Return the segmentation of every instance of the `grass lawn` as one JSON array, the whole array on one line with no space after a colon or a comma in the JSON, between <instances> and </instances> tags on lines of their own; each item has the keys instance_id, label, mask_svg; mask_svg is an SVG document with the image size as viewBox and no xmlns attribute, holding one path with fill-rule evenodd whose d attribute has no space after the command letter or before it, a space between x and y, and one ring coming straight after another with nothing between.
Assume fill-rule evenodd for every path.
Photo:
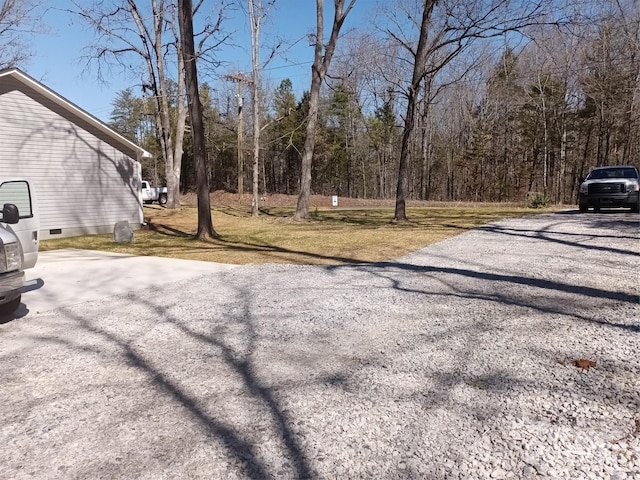
<instances>
[{"instance_id":1,"label":"grass lawn","mask_svg":"<svg viewBox=\"0 0 640 480\"><path fill-rule=\"evenodd\" d=\"M346 209L319 208L312 210L312 220L304 222L292 221L294 209L290 207L263 208L259 217L252 217L246 206L230 206L212 209L213 224L220 238L210 243L193 240L197 227L197 212L195 207L182 207L177 210L169 210L156 206L144 206L146 226L134 233L134 242L130 244L114 243L110 234L46 240L40 244L40 251L68 248L89 249L148 256L159 256L237 264L285 263L294 264L341 264L390 260L444 239L498 219L549 212L549 209L532 209L523 207L480 204L482 205L407 207L408 223L392 223L393 208L368 208Z\"/></svg>"}]
</instances>

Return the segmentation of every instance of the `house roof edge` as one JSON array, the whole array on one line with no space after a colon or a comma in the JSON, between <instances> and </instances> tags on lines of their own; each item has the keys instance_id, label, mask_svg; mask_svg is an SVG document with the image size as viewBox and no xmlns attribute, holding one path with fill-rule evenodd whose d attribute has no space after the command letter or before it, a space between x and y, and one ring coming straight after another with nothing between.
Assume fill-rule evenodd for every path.
<instances>
[{"instance_id":1,"label":"house roof edge","mask_svg":"<svg viewBox=\"0 0 640 480\"><path fill-rule=\"evenodd\" d=\"M20 82L33 88L46 97L52 100L65 109L78 116L104 133L115 140L116 142L135 150L139 153L139 158L149 158L153 155L135 143L129 140L102 121L40 82L35 79L16 67L12 67L0 71L0 78L6 76L11 76L19 80Z\"/></svg>"}]
</instances>

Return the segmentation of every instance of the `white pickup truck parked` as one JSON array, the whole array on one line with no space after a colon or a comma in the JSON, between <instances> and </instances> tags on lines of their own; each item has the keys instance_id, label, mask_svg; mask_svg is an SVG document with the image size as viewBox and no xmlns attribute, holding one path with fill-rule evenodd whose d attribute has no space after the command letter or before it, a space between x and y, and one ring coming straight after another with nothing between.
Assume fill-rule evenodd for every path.
<instances>
[{"instance_id":1,"label":"white pickup truck parked","mask_svg":"<svg viewBox=\"0 0 640 480\"><path fill-rule=\"evenodd\" d=\"M167 202L167 187L152 187L148 181L141 181L141 187L142 197L143 203L148 204L155 202L159 203L161 205L165 205Z\"/></svg>"},{"instance_id":2,"label":"white pickup truck parked","mask_svg":"<svg viewBox=\"0 0 640 480\"><path fill-rule=\"evenodd\" d=\"M38 239L39 221L39 215L33 191L29 182L24 179L0 179L0 205L1 209L0 228L0 315L8 315L18 308L21 302L21 296L25 281L24 269L34 267L37 260L39 243Z\"/></svg>"}]
</instances>

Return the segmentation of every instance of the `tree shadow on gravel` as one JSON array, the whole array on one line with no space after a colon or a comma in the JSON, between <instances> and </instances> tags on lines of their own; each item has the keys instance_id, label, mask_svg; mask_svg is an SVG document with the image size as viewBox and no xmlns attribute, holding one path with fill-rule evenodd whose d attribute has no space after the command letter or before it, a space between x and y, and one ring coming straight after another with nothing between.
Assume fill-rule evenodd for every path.
<instances>
[{"instance_id":1,"label":"tree shadow on gravel","mask_svg":"<svg viewBox=\"0 0 640 480\"><path fill-rule=\"evenodd\" d=\"M78 351L113 356L112 347L116 347L118 356L142 373L151 385L168 398L167 405L184 410L207 435L216 439L225 450L228 457L240 465L230 473L244 478L261 479L282 477L313 478L324 476L312 469L308 452L293 428L296 418L284 407L278 396L278 388L266 383L257 370L254 357L259 348L260 335L252 308L253 296L251 287L233 287L233 311L224 305L212 314L178 316L170 310L171 306L133 294L127 298L131 303L144 306L147 317L161 324L167 323L182 334L177 340L188 347L185 337L209 349L221 366L231 370L242 386L242 396L257 401L275 427L277 443L283 447L278 461L291 461L292 467L278 468L260 456L256 440L234 423L234 417L225 417L210 408L205 397L189 393L179 380L189 373L181 371L178 377L149 358L138 345L138 334L124 334L116 324L112 325L116 330L101 326L102 318L91 319L74 313L73 309L64 310L64 314L76 323L79 329L103 339L109 346L109 353L52 337L39 339L68 347L70 352ZM473 334L491 333L478 321L466 324L454 322L441 331L417 338L401 337L405 343L390 345L385 359L374 357L363 339L360 365L342 364L340 371L326 377L304 376L311 383L325 382L324 390L332 388L348 391L351 402L372 398L377 402L406 403L410 406L421 405L427 416L442 408L473 420L473 424L464 426L470 430L486 425L495 428L506 408L497 398L508 396L516 399L523 391L544 388L536 384L537 378L523 378L504 368L482 371L465 368L472 364L477 347L474 342L463 342L457 347L455 365L446 365L443 372L435 371L431 365L401 362L401 358L414 354L420 360L422 350L439 348L442 338L455 338ZM470 288L461 289L449 282L450 290L444 293L417 289L410 283L404 284L408 273L427 274L439 280L448 281L440 275L472 278L490 282L513 282L528 285L531 279L493 274L489 276L462 269L427 267L389 262L367 266L324 267L331 269L339 268L362 272L365 276L390 282L388 288L404 293L485 300L555 312L552 308L510 297L497 286L485 295ZM377 376L358 375L360 371L377 367L390 375L419 372L431 384L422 388L408 388L401 393L394 389L383 391L377 389L380 380ZM618 292L595 289L582 290L578 287L544 280L539 289L554 289L625 302ZM216 327L237 327L235 338L227 337ZM469 402L460 401L459 389L472 393ZM548 414L549 421L564 421L556 411ZM380 441L393 446L394 439L384 436ZM417 469L413 474L417 478L430 478ZM612 386L611 393L629 394ZM482 408L477 408L478 399L487 401ZM398 470L395 476L407 476L405 471ZM361 288L368 291L371 287L363 283ZM339 338L339 333L332 330L333 338ZM423 447L418 436L416 446ZM231 397L225 401L235 401L238 397ZM145 383L137 388L150 388ZM434 461L444 463L444 457ZM402 422L402 417L398 416L395 421ZM557 313L567 314L558 308ZM394 370L399 363L400 371Z\"/></svg>"},{"instance_id":2,"label":"tree shadow on gravel","mask_svg":"<svg viewBox=\"0 0 640 480\"><path fill-rule=\"evenodd\" d=\"M448 274L492 282L504 282L512 284L522 285L552 291L559 291L572 294L630 303L638 303L638 296L623 292L578 285L556 281L537 278L476 271L451 267L437 267L395 262L381 262L372 265L370 272L376 274L376 271L384 271L388 269L429 274ZM392 279L396 286L400 289L400 280ZM333 270L341 267L337 266L329 266L327 270Z\"/></svg>"},{"instance_id":3,"label":"tree shadow on gravel","mask_svg":"<svg viewBox=\"0 0 640 480\"><path fill-rule=\"evenodd\" d=\"M231 426L211 416L203 407L197 399L192 397L182 389L178 383L171 380L160 370L147 361L142 353L138 352L132 347L130 342L91 324L92 323L81 317L74 318L79 325L87 331L100 336L112 344L121 348L128 363L146 374L150 382L156 387L174 400L191 414L194 419L209 433L219 440L226 450L230 457L234 458L244 467L246 478L259 479L271 478L268 468L257 459L254 445L241 437ZM151 306L156 310L163 310L159 307Z\"/></svg>"},{"instance_id":4,"label":"tree shadow on gravel","mask_svg":"<svg viewBox=\"0 0 640 480\"><path fill-rule=\"evenodd\" d=\"M212 354L206 361L231 371L241 388L241 395L254 401L274 427L282 463L292 462L283 472L261 457L256 440L234 423L234 419L209 408L206 398L189 393L188 387L172 377L169 365L158 365L138 346L138 338L147 332L128 331L120 325L102 326L103 319L76 314L74 308L61 310L80 330L103 339L109 346L108 352L74 343L57 336L40 336L35 339L67 347L72 354L79 352L113 356L113 346L117 351L117 356L143 374L151 385L168 397L170 408L184 409L202 430L222 445L228 458L240 465L233 473L245 478L260 479L279 477L312 478L320 476L312 469L310 455L293 426L297 419L285 408L276 388L262 378L255 360L261 339L252 305L259 283L233 287L222 278L222 284L233 290L228 304L220 305L201 315L184 310L181 317L160 299L157 303L137 294L129 294L127 301L143 307L148 321L169 325L181 334L175 341L190 346L185 339L191 340ZM365 338L360 339L357 362L340 361L340 369L329 375L316 376L317 370L303 377L311 383L326 383L320 388L333 388L350 391L349 402L371 397L376 401L420 402L428 412L440 407L462 410L468 408L464 413L481 421L495 422L503 407L498 401L473 410L473 399L466 405L458 405L452 392L458 388L468 389L480 396L521 395L519 388L548 388L536 384L537 378L523 378L504 368L476 372L465 368L472 363L478 345L472 341L475 336L499 334L499 325L489 318L486 326L468 314L469 322L453 321L437 331L407 335L402 332L392 332L401 343L385 338L385 354L370 349ZM345 278L349 285L359 285L353 296L374 295L377 288L400 293L399 304L415 301L415 295L432 296L443 302L450 298L462 299L466 307L476 300L559 315L635 334L640 332L640 325L618 323L571 311L569 306L548 299L555 292L571 295L577 301L596 298L619 304L638 305L638 297L625 292L573 284L569 282L443 266L434 266L397 262L382 262L373 264L316 267L330 273L349 271L361 275ZM360 371L378 368L384 376L392 377L398 373L419 374L431 383L429 387L406 388L400 395L396 389L380 390L380 377L363 375L356 378ZM442 338L467 339L452 348L456 363L435 371L428 363L418 364L410 356L421 359L420 351L442 347ZM541 295L527 295L509 291L509 286L529 286ZM330 340L340 338L342 325L325 327ZM226 336L216 328L220 327L235 327L235 336ZM423 277L444 286L436 290L424 284ZM610 387L613 394L628 395L621 387L619 391L612 380ZM423 472L415 471L416 478L429 478ZM631 252L608 250L612 255ZM381 322L386 321L385 313L379 313ZM318 289L322 286L314 283L310 288ZM189 372L179 371L180 379ZM346 323L350 317L342 310ZM392 439L384 438L380 441L392 443ZM396 476L408 476L399 470ZM404 326L399 322L394 325L400 329ZM203 293L202 303L209 298ZM145 383L137 388L149 388ZM150 342L151 349L159 347ZM327 294L320 292L317 299Z\"/></svg>"},{"instance_id":5,"label":"tree shadow on gravel","mask_svg":"<svg viewBox=\"0 0 640 480\"><path fill-rule=\"evenodd\" d=\"M217 439L226 451L228 456L242 466L240 471L234 471L245 478L262 479L278 478L278 474L266 462L262 461L256 449L257 444L233 426L233 418L217 418L214 412L209 411L203 400L191 395L165 372L161 366L156 366L146 358L144 353L136 348L136 337L117 334L99 326L98 322L73 313L71 309L63 309L64 314L77 325L81 331L97 336L119 351L118 355L129 365L144 373L150 384L185 409L207 434ZM253 327L250 313L247 308L233 319L244 329L244 338L247 346L244 351L224 342L221 336L214 333L208 334L200 333L176 317L170 314L167 307L158 305L134 295L128 298L139 305L145 305L159 322L172 324L184 335L217 351L225 364L233 370L242 381L244 388L243 395L256 399L264 408L278 429L279 440L284 446L286 456L293 464L293 477L303 479L315 478L304 451L290 426L293 420L280 404L274 391L262 383L250 359L255 351L258 336ZM37 341L51 343L72 350L105 357L113 355L99 348L88 347L54 336L37 335L30 338ZM241 291L235 299L247 299Z\"/></svg>"},{"instance_id":6,"label":"tree shadow on gravel","mask_svg":"<svg viewBox=\"0 0 640 480\"><path fill-rule=\"evenodd\" d=\"M258 335L253 325L250 309L245 305L242 315L235 315L235 321L247 329L245 335L248 345L245 352L241 352L224 342L221 337L213 334L204 334L196 331L177 319L173 318L168 319L184 334L201 343L214 348L221 352L227 365L231 367L242 380L245 388L246 393L259 400L264 405L277 426L279 431L280 439L284 444L289 456L293 461L297 478L305 479L314 477L303 450L290 426L292 420L281 406L272 389L263 385L251 361L251 357L256 351L256 346ZM248 467L252 478L267 478L269 473L267 467L256 462ZM246 441L238 445L241 449L233 448L234 452L242 457L256 458L250 444ZM247 300L250 296L249 292L240 291L235 297ZM148 307L156 309L158 314L167 315L163 308L147 303Z\"/></svg>"},{"instance_id":7,"label":"tree shadow on gravel","mask_svg":"<svg viewBox=\"0 0 640 480\"><path fill-rule=\"evenodd\" d=\"M501 235L528 238L535 238L550 242L587 250L591 250L607 252L638 257L640 253L634 251L615 248L615 247L596 245L570 240L576 237L606 239L618 239L622 238L634 240L640 240L640 237L636 236L605 235L596 233L592 233L578 234L551 230L552 227L546 227L543 229L526 229L510 227L506 227L499 225L486 225L477 229L483 231Z\"/></svg>"},{"instance_id":8,"label":"tree shadow on gravel","mask_svg":"<svg viewBox=\"0 0 640 480\"><path fill-rule=\"evenodd\" d=\"M395 262L383 262L365 266L356 267L350 266L326 266L327 271L335 271L346 268L356 268L388 281L393 289L405 292L442 297L453 296L460 298L488 300L502 305L519 306L533 309L546 313L555 313L565 315L570 315L581 320L621 329L640 334L640 325L628 324L596 319L582 315L574 311L568 312L562 309L560 305L548 306L514 297L504 292L500 293L485 293L474 291L470 289L461 289L449 283L450 292L446 293L438 292L437 293L404 285L405 277L394 275L394 272L405 271L413 273L429 275L435 280L443 281L440 276L452 275L494 283L502 283L526 286L550 292L561 292L588 298L598 298L635 305L639 303L639 296L623 292L609 290L537 278L475 271L451 267L437 267ZM502 292L497 288L491 292Z\"/></svg>"}]
</instances>

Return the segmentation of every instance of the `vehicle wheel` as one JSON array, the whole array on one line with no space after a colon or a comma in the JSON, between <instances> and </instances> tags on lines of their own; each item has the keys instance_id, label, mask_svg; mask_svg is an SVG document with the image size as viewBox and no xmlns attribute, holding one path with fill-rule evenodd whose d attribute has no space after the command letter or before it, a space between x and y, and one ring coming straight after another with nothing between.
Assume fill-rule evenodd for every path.
<instances>
[{"instance_id":1,"label":"vehicle wheel","mask_svg":"<svg viewBox=\"0 0 640 480\"><path fill-rule=\"evenodd\" d=\"M640 202L638 203L631 207L631 212L634 213L640 213Z\"/></svg>"},{"instance_id":2,"label":"vehicle wheel","mask_svg":"<svg viewBox=\"0 0 640 480\"><path fill-rule=\"evenodd\" d=\"M18 297L4 304L0 305L0 316L3 316L8 315L14 312L19 306L21 302L21 296L18 296Z\"/></svg>"},{"instance_id":3,"label":"vehicle wheel","mask_svg":"<svg viewBox=\"0 0 640 480\"><path fill-rule=\"evenodd\" d=\"M600 211L600 207L596 206L595 208L594 206L594 211L597 212L599 212Z\"/></svg>"},{"instance_id":4,"label":"vehicle wheel","mask_svg":"<svg viewBox=\"0 0 640 480\"><path fill-rule=\"evenodd\" d=\"M166 205L167 201L167 194L161 194L159 198L158 203L163 206Z\"/></svg>"},{"instance_id":5,"label":"vehicle wheel","mask_svg":"<svg viewBox=\"0 0 640 480\"><path fill-rule=\"evenodd\" d=\"M579 204L579 211L582 213L586 213L588 210L588 205Z\"/></svg>"}]
</instances>

